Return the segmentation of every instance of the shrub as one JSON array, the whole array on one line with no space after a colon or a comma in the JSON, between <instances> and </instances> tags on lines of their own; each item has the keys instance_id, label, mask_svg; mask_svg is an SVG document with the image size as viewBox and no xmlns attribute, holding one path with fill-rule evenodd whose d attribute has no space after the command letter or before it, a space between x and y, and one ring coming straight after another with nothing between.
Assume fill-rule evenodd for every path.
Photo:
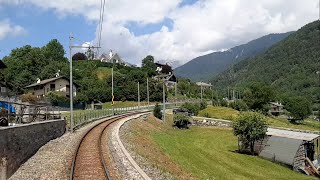
<instances>
[{"instance_id":1,"label":"shrub","mask_svg":"<svg viewBox=\"0 0 320 180\"><path fill-rule=\"evenodd\" d=\"M159 119L162 119L162 116L160 107L158 103L157 103L154 108L153 113L154 116Z\"/></svg>"},{"instance_id":2,"label":"shrub","mask_svg":"<svg viewBox=\"0 0 320 180\"><path fill-rule=\"evenodd\" d=\"M234 135L239 137L239 139L241 142L241 146L239 150L240 151L246 151L248 148L253 155L254 153L254 146L255 142L264 138L267 131L267 125L265 116L259 113L255 112L242 112L237 119L233 124L233 131Z\"/></svg>"},{"instance_id":3,"label":"shrub","mask_svg":"<svg viewBox=\"0 0 320 180\"><path fill-rule=\"evenodd\" d=\"M62 95L61 93L57 92L49 92L46 96L52 105L55 106L59 105L59 103L64 103L69 102L69 99Z\"/></svg>"},{"instance_id":4,"label":"shrub","mask_svg":"<svg viewBox=\"0 0 320 180\"><path fill-rule=\"evenodd\" d=\"M200 110L202 110L206 108L207 107L207 103L204 101L203 100L200 104Z\"/></svg>"},{"instance_id":5,"label":"shrub","mask_svg":"<svg viewBox=\"0 0 320 180\"><path fill-rule=\"evenodd\" d=\"M197 116L200 110L200 106L197 104L188 103L184 103L182 106L182 107L187 109L189 113L191 113L196 116L196 114Z\"/></svg>"},{"instance_id":6,"label":"shrub","mask_svg":"<svg viewBox=\"0 0 320 180\"><path fill-rule=\"evenodd\" d=\"M21 101L24 102L28 102L34 104L38 101L38 98L34 95L30 93L26 94L23 94L21 97Z\"/></svg>"},{"instance_id":7,"label":"shrub","mask_svg":"<svg viewBox=\"0 0 320 180\"><path fill-rule=\"evenodd\" d=\"M188 124L190 124L189 117L184 115L179 114L174 116L173 126L178 127L180 129L188 129Z\"/></svg>"},{"instance_id":8,"label":"shrub","mask_svg":"<svg viewBox=\"0 0 320 180\"><path fill-rule=\"evenodd\" d=\"M221 102L221 106L226 107L228 107L228 102L224 99L222 99Z\"/></svg>"},{"instance_id":9,"label":"shrub","mask_svg":"<svg viewBox=\"0 0 320 180\"><path fill-rule=\"evenodd\" d=\"M234 102L230 103L230 107L236 110L241 111L247 111L249 109L246 103L242 100L237 100Z\"/></svg>"}]
</instances>

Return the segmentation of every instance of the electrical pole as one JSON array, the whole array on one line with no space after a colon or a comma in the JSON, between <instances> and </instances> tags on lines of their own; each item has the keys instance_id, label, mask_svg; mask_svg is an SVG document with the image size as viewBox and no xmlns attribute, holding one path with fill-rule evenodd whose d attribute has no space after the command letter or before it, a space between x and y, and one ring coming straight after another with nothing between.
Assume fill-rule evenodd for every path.
<instances>
[{"instance_id":1,"label":"electrical pole","mask_svg":"<svg viewBox=\"0 0 320 180\"><path fill-rule=\"evenodd\" d=\"M165 99L165 83L163 80L163 121L165 121L165 102L166 104Z\"/></svg>"},{"instance_id":2,"label":"electrical pole","mask_svg":"<svg viewBox=\"0 0 320 180\"><path fill-rule=\"evenodd\" d=\"M229 86L228 88L228 92L227 95L228 93L228 98L227 98L229 101Z\"/></svg>"},{"instance_id":3,"label":"electrical pole","mask_svg":"<svg viewBox=\"0 0 320 180\"><path fill-rule=\"evenodd\" d=\"M113 66L112 68L112 115L114 115L114 90L113 87L114 89L113 75Z\"/></svg>"},{"instance_id":4,"label":"electrical pole","mask_svg":"<svg viewBox=\"0 0 320 180\"><path fill-rule=\"evenodd\" d=\"M318 97L318 120L320 123L320 91L317 92L319 92ZM317 71L316 73L318 76L318 88L320 88L320 71Z\"/></svg>"},{"instance_id":5,"label":"electrical pole","mask_svg":"<svg viewBox=\"0 0 320 180\"><path fill-rule=\"evenodd\" d=\"M175 106L177 106L177 81L175 84Z\"/></svg>"},{"instance_id":6,"label":"electrical pole","mask_svg":"<svg viewBox=\"0 0 320 180\"><path fill-rule=\"evenodd\" d=\"M69 83L70 97L70 129L72 133L73 131L73 79L72 75L73 77L72 70L72 33L70 33L69 38L69 45L70 61L70 79Z\"/></svg>"},{"instance_id":7,"label":"electrical pole","mask_svg":"<svg viewBox=\"0 0 320 180\"><path fill-rule=\"evenodd\" d=\"M203 99L203 86L201 84L200 88L201 86L201 103Z\"/></svg>"},{"instance_id":8,"label":"electrical pole","mask_svg":"<svg viewBox=\"0 0 320 180\"><path fill-rule=\"evenodd\" d=\"M138 109L140 109L140 95L139 82L138 83Z\"/></svg>"},{"instance_id":9,"label":"electrical pole","mask_svg":"<svg viewBox=\"0 0 320 180\"><path fill-rule=\"evenodd\" d=\"M147 97L148 107L149 109L149 88L148 77L147 79Z\"/></svg>"}]
</instances>

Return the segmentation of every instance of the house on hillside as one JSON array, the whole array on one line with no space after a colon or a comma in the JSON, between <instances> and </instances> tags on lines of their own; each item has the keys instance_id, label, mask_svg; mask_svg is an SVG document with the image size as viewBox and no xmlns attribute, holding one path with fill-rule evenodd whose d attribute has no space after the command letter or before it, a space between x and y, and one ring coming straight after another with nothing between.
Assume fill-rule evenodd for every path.
<instances>
[{"instance_id":1,"label":"house on hillside","mask_svg":"<svg viewBox=\"0 0 320 180\"><path fill-rule=\"evenodd\" d=\"M159 81L163 81L168 89L172 89L175 88L176 82L177 84L177 79L173 72L172 68L168 64L164 64L156 63L155 64L157 67L156 72L157 70L157 75L153 77L155 80Z\"/></svg>"},{"instance_id":2,"label":"house on hillside","mask_svg":"<svg viewBox=\"0 0 320 180\"><path fill-rule=\"evenodd\" d=\"M135 67L135 65L129 63L123 60L118 54L119 53L113 53L111 49L109 53L110 54L103 53L99 58L100 61L102 62L106 62L115 64L119 64L130 67Z\"/></svg>"},{"instance_id":3,"label":"house on hillside","mask_svg":"<svg viewBox=\"0 0 320 180\"><path fill-rule=\"evenodd\" d=\"M70 83L68 78L64 76L58 76L58 77L42 80L38 79L36 83L26 86L25 88L29 94L30 93L31 93L39 98L41 98L50 92L58 92L62 93L65 97L70 97ZM75 98L77 90L78 86L77 84L73 83L73 95Z\"/></svg>"},{"instance_id":4,"label":"house on hillside","mask_svg":"<svg viewBox=\"0 0 320 180\"><path fill-rule=\"evenodd\" d=\"M320 166L319 164L320 160L320 135L318 134L309 133L287 130L271 128L268 128L265 139L259 142L256 142L255 147L255 151L259 156L270 160L275 162L279 162L287 165L291 167L296 171L311 175L315 175L319 174Z\"/></svg>"},{"instance_id":5,"label":"house on hillside","mask_svg":"<svg viewBox=\"0 0 320 180\"><path fill-rule=\"evenodd\" d=\"M211 89L213 87L210 82L208 85L208 83L202 82L196 82L196 85L202 88L203 89L208 89L206 88Z\"/></svg>"},{"instance_id":6,"label":"house on hillside","mask_svg":"<svg viewBox=\"0 0 320 180\"><path fill-rule=\"evenodd\" d=\"M283 109L284 107L281 103L275 102L271 102L269 103L270 105L270 109L269 111L272 115L277 116L278 116L283 113Z\"/></svg>"}]
</instances>

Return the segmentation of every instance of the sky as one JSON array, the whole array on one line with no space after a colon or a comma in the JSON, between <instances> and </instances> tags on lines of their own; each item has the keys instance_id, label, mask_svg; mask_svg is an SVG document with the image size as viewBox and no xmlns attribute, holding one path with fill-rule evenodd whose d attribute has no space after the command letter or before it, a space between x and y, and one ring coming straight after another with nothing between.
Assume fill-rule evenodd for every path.
<instances>
[{"instance_id":1,"label":"sky","mask_svg":"<svg viewBox=\"0 0 320 180\"><path fill-rule=\"evenodd\" d=\"M306 24L319 19L319 0L208 0L105 0L105 8L101 39L101 52L107 53L111 50L117 53L125 60L130 63L140 65L143 58L149 54L154 56L156 61L160 61L185 63L198 56L231 48L270 33L279 33L297 30ZM12 49L28 45L42 47L52 39L58 39L66 51L66 57L69 57L69 35L72 31L74 45L81 45L87 42L97 46L98 38L101 0L46 0L0 0L0 58L9 55ZM73 49L73 54L83 49Z\"/></svg>"}]
</instances>

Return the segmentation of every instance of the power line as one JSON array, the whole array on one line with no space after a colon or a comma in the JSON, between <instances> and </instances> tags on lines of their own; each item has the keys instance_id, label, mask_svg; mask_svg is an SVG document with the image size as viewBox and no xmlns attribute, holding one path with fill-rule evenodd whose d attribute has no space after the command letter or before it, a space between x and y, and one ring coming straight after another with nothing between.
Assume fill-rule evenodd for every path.
<instances>
[{"instance_id":1,"label":"power line","mask_svg":"<svg viewBox=\"0 0 320 180\"><path fill-rule=\"evenodd\" d=\"M100 48L101 42L101 38L102 30L103 26L104 14L105 0L103 0L103 2L102 4L102 0L101 1L100 16L100 24L99 28L98 41L98 45ZM99 55L99 49L97 52L97 55ZM102 12L101 10L102 8Z\"/></svg>"}]
</instances>

